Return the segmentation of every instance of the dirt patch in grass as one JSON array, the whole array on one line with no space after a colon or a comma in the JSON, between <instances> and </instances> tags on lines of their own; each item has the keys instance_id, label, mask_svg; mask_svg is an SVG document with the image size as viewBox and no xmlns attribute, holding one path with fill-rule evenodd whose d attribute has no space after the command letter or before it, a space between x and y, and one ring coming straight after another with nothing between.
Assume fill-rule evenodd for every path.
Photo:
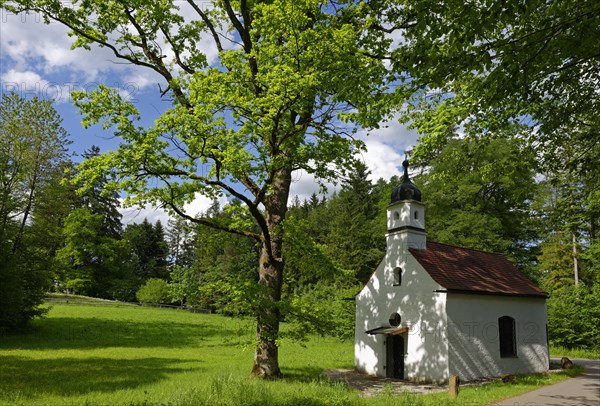
<instances>
[{"instance_id":1,"label":"dirt patch in grass","mask_svg":"<svg viewBox=\"0 0 600 406\"><path fill-rule=\"evenodd\" d=\"M373 397L384 394L395 396L402 394L430 394L448 392L448 384L430 384L416 383L404 380L378 377L372 376L358 372L352 369L334 369L325 371L322 373L334 382L341 382L352 388L359 390L362 397ZM511 387L515 385L503 383L501 378L482 378L476 380L460 383L461 390L470 387L476 388L487 384L494 383L501 385L503 387ZM553 362L548 373L558 373L563 371L557 363ZM523 379L520 375L516 380ZM577 375L574 371L572 375Z\"/></svg>"},{"instance_id":2,"label":"dirt patch in grass","mask_svg":"<svg viewBox=\"0 0 600 406\"><path fill-rule=\"evenodd\" d=\"M363 397L371 397L386 392L390 392L395 395L408 392L409 393L427 394L430 393L443 392L448 390L448 384L422 384L396 379L376 377L360 373L354 370L348 369L335 369L326 371L323 373L332 380L338 382L343 382L350 387L360 390ZM469 386L485 384L494 381L491 379L483 379L464 383L460 386Z\"/></svg>"}]
</instances>

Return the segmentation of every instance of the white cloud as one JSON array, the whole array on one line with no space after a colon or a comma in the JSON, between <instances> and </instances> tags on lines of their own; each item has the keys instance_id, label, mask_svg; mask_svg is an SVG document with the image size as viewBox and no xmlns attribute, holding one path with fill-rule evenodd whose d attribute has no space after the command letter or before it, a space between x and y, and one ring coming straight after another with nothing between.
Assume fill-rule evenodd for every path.
<instances>
[{"instance_id":1,"label":"white cloud","mask_svg":"<svg viewBox=\"0 0 600 406\"><path fill-rule=\"evenodd\" d=\"M89 83L101 82L117 88L133 83L140 89L160 83L165 87L164 80L160 75L150 69L126 63L116 57L111 49L92 44L89 50L79 48L71 49L74 38L68 35L69 29L63 25L52 21L46 25L41 14L36 12L13 14L0 8L0 55L4 61L10 60L12 68L20 71L33 70L49 81L48 76L60 75L62 80L78 83L78 88L86 88ZM204 33L198 41L198 49L205 54L210 66L217 62L218 51L210 34ZM174 52L161 36L157 40L168 65L174 61ZM179 14L183 16L186 22L190 22L196 14L187 2L178 2ZM230 41L232 34L225 29L219 30L221 40L226 49L237 45ZM116 84L112 83L116 77L121 82Z\"/></svg>"},{"instance_id":2,"label":"white cloud","mask_svg":"<svg viewBox=\"0 0 600 406\"><path fill-rule=\"evenodd\" d=\"M400 175L402 172L401 165L407 152L413 149L418 141L419 136L416 131L408 129L405 124L400 123L396 118L394 120L384 124L380 129L371 131L368 136L364 133L361 134L361 139L365 142L366 152L361 153L361 157L367 166L371 171L371 180L376 181L380 178L388 180L395 175Z\"/></svg>"},{"instance_id":3,"label":"white cloud","mask_svg":"<svg viewBox=\"0 0 600 406\"><path fill-rule=\"evenodd\" d=\"M366 150L357 157L363 161L371 172L370 180L374 182L381 178L388 180L394 175L398 176L402 175L402 163L404 159L404 153L411 150L417 142L418 134L414 131L407 129L405 125L395 120L379 129L371 131L368 136L365 131L358 135L365 142ZM295 195L299 197L300 201L307 199L314 193L320 194L319 186L314 176L303 171L296 171L293 175L293 179L290 192L290 204ZM341 188L339 184L326 183L328 196Z\"/></svg>"},{"instance_id":4,"label":"white cloud","mask_svg":"<svg viewBox=\"0 0 600 406\"><path fill-rule=\"evenodd\" d=\"M157 221L160 220L163 226L167 228L169 219L173 218L165 209L148 204L142 207L138 206L132 207L120 207L119 211L122 215L122 222L124 225L137 223L136 224L142 223L145 218L147 218L149 222L153 224ZM212 204L212 199L197 193L194 200L190 203L184 205L184 212L188 215L192 217L205 212L209 209ZM223 196L218 199L220 207L223 207L227 202L227 198ZM124 202L121 199L121 204Z\"/></svg>"},{"instance_id":5,"label":"white cloud","mask_svg":"<svg viewBox=\"0 0 600 406\"><path fill-rule=\"evenodd\" d=\"M1 75L0 78L3 83L2 89L6 89L12 85L16 87L24 87L28 89L36 89L37 92L41 91L48 86L49 82L43 79L38 73L31 71L19 71L14 69L10 69L9 71Z\"/></svg>"},{"instance_id":6,"label":"white cloud","mask_svg":"<svg viewBox=\"0 0 600 406\"><path fill-rule=\"evenodd\" d=\"M392 176L401 175L399 168L404 158L396 149L384 143L372 140L365 141L368 150L361 155L364 162L370 170L371 172L370 180L374 182L381 178L388 181Z\"/></svg>"},{"instance_id":7,"label":"white cloud","mask_svg":"<svg viewBox=\"0 0 600 406\"><path fill-rule=\"evenodd\" d=\"M419 137L418 133L414 130L409 130L406 125L398 121L398 115L391 120L385 123L382 123L380 129L372 130L368 136L363 132L360 134L362 140L375 140L381 143L388 145L398 151L404 152L413 148Z\"/></svg>"},{"instance_id":8,"label":"white cloud","mask_svg":"<svg viewBox=\"0 0 600 406\"><path fill-rule=\"evenodd\" d=\"M161 83L162 84L160 79L155 75L148 75L146 71L140 68L123 76L123 80L117 87L123 92L128 92L130 93L137 92L152 86L156 86L156 90L158 90L157 84Z\"/></svg>"},{"instance_id":9,"label":"white cloud","mask_svg":"<svg viewBox=\"0 0 600 406\"><path fill-rule=\"evenodd\" d=\"M320 188L318 183L313 175L302 170L298 170L293 173L288 203L291 203L295 196L298 196L301 202L309 198L314 193L321 194ZM334 191L339 190L339 186L329 182L324 182L327 189L327 196L331 195Z\"/></svg>"},{"instance_id":10,"label":"white cloud","mask_svg":"<svg viewBox=\"0 0 600 406\"><path fill-rule=\"evenodd\" d=\"M408 151L412 150L417 143L419 136L417 132L409 129L395 118L394 120L387 123L379 129L371 131L368 136L364 133L361 134L361 138L365 143L367 151L362 153L361 157L367 166L371 171L371 180L376 181L380 178L388 180L393 176L402 174L401 164L405 158L404 154Z\"/></svg>"},{"instance_id":11,"label":"white cloud","mask_svg":"<svg viewBox=\"0 0 600 406\"><path fill-rule=\"evenodd\" d=\"M3 74L1 78L3 82L17 83L22 83L29 87L44 87L49 83L45 80L42 77L36 73L31 71L17 71L12 69L7 72Z\"/></svg>"},{"instance_id":12,"label":"white cloud","mask_svg":"<svg viewBox=\"0 0 600 406\"><path fill-rule=\"evenodd\" d=\"M206 213L212 204L212 199L198 193L195 193L195 199L191 203L185 204L183 208L186 214L192 217L202 213ZM222 196L218 198L219 207L223 207L227 202L226 196Z\"/></svg>"},{"instance_id":13,"label":"white cloud","mask_svg":"<svg viewBox=\"0 0 600 406\"><path fill-rule=\"evenodd\" d=\"M151 206L152 205L146 205L143 207L128 207L126 208L122 207L118 210L122 215L122 222L124 225L137 223L136 224L142 223L145 218L147 218L149 222L153 224L160 220L163 226L168 226L169 214L164 209Z\"/></svg>"},{"instance_id":14,"label":"white cloud","mask_svg":"<svg viewBox=\"0 0 600 406\"><path fill-rule=\"evenodd\" d=\"M14 92L25 98L29 96L36 96L42 99L52 100L56 103L65 103L71 101L70 94L74 89L73 83L64 83L50 82L42 77L36 72L28 70L24 71L20 71L15 69L10 69L5 73L0 76L0 89L2 93Z\"/></svg>"},{"instance_id":15,"label":"white cloud","mask_svg":"<svg viewBox=\"0 0 600 406\"><path fill-rule=\"evenodd\" d=\"M2 10L0 30L0 55L3 61L3 68L18 71L36 73L47 86L20 86L16 89L12 83L10 90L29 95L34 94L40 97L56 99L56 88L65 89L58 101L69 101L70 91L77 89L91 90L101 82L128 93L134 86L136 92L164 81L155 71L119 61L110 49L92 45L90 50L70 48L74 38L68 36L68 28L55 22L46 25L38 13L13 15ZM22 81L18 84L30 84Z\"/></svg>"},{"instance_id":16,"label":"white cloud","mask_svg":"<svg viewBox=\"0 0 600 406\"><path fill-rule=\"evenodd\" d=\"M59 23L44 24L41 15L36 13L13 15L3 11L0 44L3 58L9 57L16 65L16 69L33 68L40 72L51 73L66 67L74 71L85 72L87 80L95 80L99 70L110 65L110 50L94 47L92 52L81 50L70 50L72 38L68 36L68 29Z\"/></svg>"}]
</instances>

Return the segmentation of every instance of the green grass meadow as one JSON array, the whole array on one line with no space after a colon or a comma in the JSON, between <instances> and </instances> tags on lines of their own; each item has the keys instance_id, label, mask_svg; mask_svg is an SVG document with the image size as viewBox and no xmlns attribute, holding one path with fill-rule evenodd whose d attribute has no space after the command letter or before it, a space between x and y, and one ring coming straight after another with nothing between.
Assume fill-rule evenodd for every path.
<instances>
[{"instance_id":1,"label":"green grass meadow","mask_svg":"<svg viewBox=\"0 0 600 406\"><path fill-rule=\"evenodd\" d=\"M449 401L446 393L426 395L394 394L388 392L374 398L363 398L358 391L331 381L322 375L324 369L353 368L353 342L327 338L313 337L303 345L283 339L280 346L280 363L285 378L275 381L265 381L249 378L253 353L254 325L252 321L215 315L195 314L178 310L131 306L118 306L113 303L77 301L70 300L69 304L54 303L47 317L35 321L28 335L0 335L0 405L281 405L444 404L484 404L566 378L565 374L556 374L521 377L517 384L492 383L479 387L464 388L457 400Z\"/></svg>"},{"instance_id":2,"label":"green grass meadow","mask_svg":"<svg viewBox=\"0 0 600 406\"><path fill-rule=\"evenodd\" d=\"M551 357L558 358L567 357L572 358L595 359L600 359L600 350L586 349L577 348L575 349L568 349L563 347L551 345L550 349L550 353Z\"/></svg>"}]
</instances>

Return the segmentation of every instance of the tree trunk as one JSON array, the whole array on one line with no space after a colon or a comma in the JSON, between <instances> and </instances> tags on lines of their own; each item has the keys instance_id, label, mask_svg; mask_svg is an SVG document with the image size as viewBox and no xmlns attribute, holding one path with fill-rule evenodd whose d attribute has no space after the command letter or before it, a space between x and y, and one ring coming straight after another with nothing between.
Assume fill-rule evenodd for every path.
<instances>
[{"instance_id":1,"label":"tree trunk","mask_svg":"<svg viewBox=\"0 0 600 406\"><path fill-rule=\"evenodd\" d=\"M275 378L281 375L278 360L278 347L276 341L279 334L280 314L279 303L281 296L281 290L283 275L283 264L282 260L276 261L269 257L266 247L262 247L261 252L259 271L259 283L264 290L261 293L261 299L257 313L257 344L255 352L253 366L251 374L258 377L265 378Z\"/></svg>"},{"instance_id":2,"label":"tree trunk","mask_svg":"<svg viewBox=\"0 0 600 406\"><path fill-rule=\"evenodd\" d=\"M25 228L32 208L37 184L38 176L39 165L40 164L36 163L36 167L33 175L29 190L26 207L23 213L20 227L14 241L12 251L14 255L17 252L21 245Z\"/></svg>"},{"instance_id":3,"label":"tree trunk","mask_svg":"<svg viewBox=\"0 0 600 406\"><path fill-rule=\"evenodd\" d=\"M574 282L575 286L578 286L579 280L578 269L577 248L577 239L575 233L572 233L572 246L573 256L574 276Z\"/></svg>"},{"instance_id":4,"label":"tree trunk","mask_svg":"<svg viewBox=\"0 0 600 406\"><path fill-rule=\"evenodd\" d=\"M277 342L281 315L279 305L283 279L284 262L282 254L283 242L283 230L282 225L287 209L287 202L291 180L291 171L284 169L280 169L274 178L272 186L272 193L265 201L265 218L268 230L268 235L264 235L259 263L259 271L260 299L257 311L257 343L251 375L263 378L276 378L281 376L278 360L278 349Z\"/></svg>"}]
</instances>

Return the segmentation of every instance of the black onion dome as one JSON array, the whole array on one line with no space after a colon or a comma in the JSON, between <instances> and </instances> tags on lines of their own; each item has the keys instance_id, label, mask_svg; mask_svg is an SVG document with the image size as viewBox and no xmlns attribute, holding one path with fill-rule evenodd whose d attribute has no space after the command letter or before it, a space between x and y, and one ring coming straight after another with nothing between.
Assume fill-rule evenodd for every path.
<instances>
[{"instance_id":1,"label":"black onion dome","mask_svg":"<svg viewBox=\"0 0 600 406\"><path fill-rule=\"evenodd\" d=\"M401 184L393 189L391 199L391 203L406 200L414 200L420 202L422 197L421 192L411 181L408 174L408 169L409 163L406 159L403 163L404 171L403 180Z\"/></svg>"}]
</instances>

